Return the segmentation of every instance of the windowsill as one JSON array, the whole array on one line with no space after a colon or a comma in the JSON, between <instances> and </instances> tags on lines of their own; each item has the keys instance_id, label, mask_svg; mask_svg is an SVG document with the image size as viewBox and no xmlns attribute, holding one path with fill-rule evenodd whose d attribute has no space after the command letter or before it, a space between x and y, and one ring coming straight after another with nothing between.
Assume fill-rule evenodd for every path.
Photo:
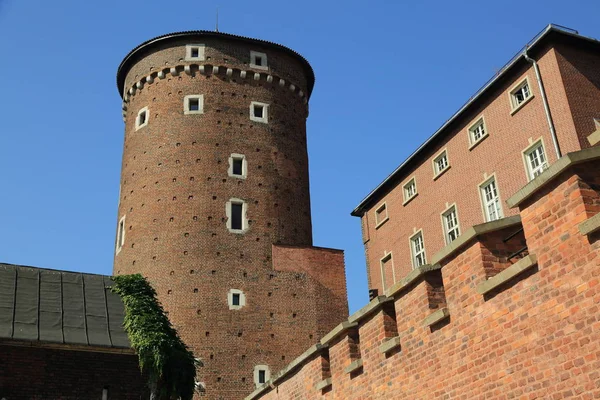
<instances>
[{"instance_id":1,"label":"windowsill","mask_svg":"<svg viewBox=\"0 0 600 400\"><path fill-rule=\"evenodd\" d=\"M184 115L202 114L204 114L204 112L203 111L195 110L193 111L189 110L185 110L184 113Z\"/></svg>"},{"instance_id":2,"label":"windowsill","mask_svg":"<svg viewBox=\"0 0 600 400\"><path fill-rule=\"evenodd\" d=\"M251 116L250 119L251 121L256 122L268 124L268 120L265 118L260 118Z\"/></svg>"},{"instance_id":3,"label":"windowsill","mask_svg":"<svg viewBox=\"0 0 600 400\"><path fill-rule=\"evenodd\" d=\"M484 136L483 136L477 141L473 143L469 146L468 150L471 151L475 148L490 135L486 133Z\"/></svg>"},{"instance_id":4,"label":"windowsill","mask_svg":"<svg viewBox=\"0 0 600 400\"><path fill-rule=\"evenodd\" d=\"M242 179L246 179L246 175L239 175L231 174L231 173L227 175L232 178Z\"/></svg>"},{"instance_id":5,"label":"windowsill","mask_svg":"<svg viewBox=\"0 0 600 400\"><path fill-rule=\"evenodd\" d=\"M404 201L402 205L405 206L409 203L415 198L418 196L418 193L415 193L415 194L406 200Z\"/></svg>"},{"instance_id":6,"label":"windowsill","mask_svg":"<svg viewBox=\"0 0 600 400\"><path fill-rule=\"evenodd\" d=\"M383 220L378 223L375 227L375 229L378 229L389 220L389 216L387 217Z\"/></svg>"},{"instance_id":7,"label":"windowsill","mask_svg":"<svg viewBox=\"0 0 600 400\"><path fill-rule=\"evenodd\" d=\"M230 233L239 234L245 234L248 230L248 228L244 229L236 229L228 228L228 229Z\"/></svg>"},{"instance_id":8,"label":"windowsill","mask_svg":"<svg viewBox=\"0 0 600 400\"><path fill-rule=\"evenodd\" d=\"M451 166L449 164L448 166L439 172L433 178L434 182L436 180L444 174L449 170Z\"/></svg>"},{"instance_id":9,"label":"windowsill","mask_svg":"<svg viewBox=\"0 0 600 400\"><path fill-rule=\"evenodd\" d=\"M141 125L137 126L136 126L135 130L138 131L138 130L143 128L147 126L148 124L147 122Z\"/></svg>"},{"instance_id":10,"label":"windowsill","mask_svg":"<svg viewBox=\"0 0 600 400\"><path fill-rule=\"evenodd\" d=\"M511 110L510 114L511 116L513 115L528 103L534 98L534 95L532 93L529 97L516 107ZM512 98L511 96L511 100L512 102Z\"/></svg>"},{"instance_id":11,"label":"windowsill","mask_svg":"<svg viewBox=\"0 0 600 400\"><path fill-rule=\"evenodd\" d=\"M251 63L250 65L249 63L249 67L252 68L265 71L268 71L269 67L268 66L256 65Z\"/></svg>"}]
</instances>

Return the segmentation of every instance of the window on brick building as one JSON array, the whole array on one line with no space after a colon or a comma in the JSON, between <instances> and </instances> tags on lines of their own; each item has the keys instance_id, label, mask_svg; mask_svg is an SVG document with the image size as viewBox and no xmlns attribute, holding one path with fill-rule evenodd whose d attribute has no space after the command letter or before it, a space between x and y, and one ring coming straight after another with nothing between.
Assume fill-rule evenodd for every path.
<instances>
[{"instance_id":1,"label":"window on brick building","mask_svg":"<svg viewBox=\"0 0 600 400\"><path fill-rule=\"evenodd\" d=\"M229 164L228 175L232 177L241 178L246 178L247 172L247 164L245 156L242 154L237 154L235 153L230 155L229 160Z\"/></svg>"},{"instance_id":2,"label":"window on brick building","mask_svg":"<svg viewBox=\"0 0 600 400\"><path fill-rule=\"evenodd\" d=\"M144 127L148 124L149 114L148 107L144 107L138 112L135 125L136 129L137 130Z\"/></svg>"},{"instance_id":3,"label":"window on brick building","mask_svg":"<svg viewBox=\"0 0 600 400\"><path fill-rule=\"evenodd\" d=\"M226 206L227 222L227 227L230 232L237 233L244 233L248 228L248 222L246 216L246 204L243 200L237 199L230 199Z\"/></svg>"},{"instance_id":4,"label":"window on brick building","mask_svg":"<svg viewBox=\"0 0 600 400\"><path fill-rule=\"evenodd\" d=\"M385 256L380 259L381 274L382 282L382 290L384 291L388 288L395 283L395 272L393 266L392 252L385 254Z\"/></svg>"},{"instance_id":5,"label":"window on brick building","mask_svg":"<svg viewBox=\"0 0 600 400\"><path fill-rule=\"evenodd\" d=\"M251 51L250 54L250 67L252 68L266 70L268 69L267 60L267 56L266 54L261 52Z\"/></svg>"},{"instance_id":6,"label":"window on brick building","mask_svg":"<svg viewBox=\"0 0 600 400\"><path fill-rule=\"evenodd\" d=\"M410 242L413 268L414 269L426 264L426 257L423 236L421 231L420 231L414 235L410 238Z\"/></svg>"},{"instance_id":7,"label":"window on brick building","mask_svg":"<svg viewBox=\"0 0 600 400\"><path fill-rule=\"evenodd\" d=\"M500 199L496 182L495 177L492 177L481 185L480 186L480 190L483 207L484 209L485 219L487 222L496 220L502 218L503 214Z\"/></svg>"},{"instance_id":8,"label":"window on brick building","mask_svg":"<svg viewBox=\"0 0 600 400\"><path fill-rule=\"evenodd\" d=\"M245 306L246 304L246 299L245 295L241 290L235 289L230 289L228 293L228 305L230 310L238 310Z\"/></svg>"},{"instance_id":9,"label":"window on brick building","mask_svg":"<svg viewBox=\"0 0 600 400\"><path fill-rule=\"evenodd\" d=\"M252 101L250 107L250 118L252 121L259 122L268 123L268 104L264 103L256 102Z\"/></svg>"},{"instance_id":10,"label":"window on brick building","mask_svg":"<svg viewBox=\"0 0 600 400\"><path fill-rule=\"evenodd\" d=\"M408 181L403 187L404 203L408 202L411 199L417 195L417 192L416 181L414 177Z\"/></svg>"},{"instance_id":11,"label":"window on brick building","mask_svg":"<svg viewBox=\"0 0 600 400\"><path fill-rule=\"evenodd\" d=\"M510 95L512 110L515 111L518 109L528 101L528 99L532 97L532 93L530 88L528 79L526 78L518 84L510 91Z\"/></svg>"},{"instance_id":12,"label":"window on brick building","mask_svg":"<svg viewBox=\"0 0 600 400\"><path fill-rule=\"evenodd\" d=\"M184 97L184 114L203 114L203 95L188 95Z\"/></svg>"},{"instance_id":13,"label":"window on brick building","mask_svg":"<svg viewBox=\"0 0 600 400\"><path fill-rule=\"evenodd\" d=\"M433 160L434 176L435 177L436 177L445 171L449 168L449 164L447 152L448 151L444 150Z\"/></svg>"},{"instance_id":14,"label":"window on brick building","mask_svg":"<svg viewBox=\"0 0 600 400\"><path fill-rule=\"evenodd\" d=\"M469 128L469 137L470 145L473 146L488 136L488 133L485 124L484 118L482 117L474 124Z\"/></svg>"},{"instance_id":15,"label":"window on brick building","mask_svg":"<svg viewBox=\"0 0 600 400\"><path fill-rule=\"evenodd\" d=\"M124 244L125 232L125 216L123 216L120 220L118 226L117 238L116 249L116 253L118 254L122 248Z\"/></svg>"},{"instance_id":16,"label":"window on brick building","mask_svg":"<svg viewBox=\"0 0 600 400\"><path fill-rule=\"evenodd\" d=\"M270 370L268 366L264 365L257 365L254 369L254 380L256 387L260 386L265 383L270 379Z\"/></svg>"},{"instance_id":17,"label":"window on brick building","mask_svg":"<svg viewBox=\"0 0 600 400\"><path fill-rule=\"evenodd\" d=\"M442 219L445 238L446 244L450 244L452 242L460 235L460 231L458 218L456 208L456 206L452 206L446 211L442 215Z\"/></svg>"},{"instance_id":18,"label":"window on brick building","mask_svg":"<svg viewBox=\"0 0 600 400\"><path fill-rule=\"evenodd\" d=\"M380 226L388 220L388 215L386 203L382 203L375 211L375 215L376 227Z\"/></svg>"},{"instance_id":19,"label":"window on brick building","mask_svg":"<svg viewBox=\"0 0 600 400\"><path fill-rule=\"evenodd\" d=\"M200 61L205 60L205 45L203 44L194 44L190 45L186 45L186 60L189 61Z\"/></svg>"},{"instance_id":20,"label":"window on brick building","mask_svg":"<svg viewBox=\"0 0 600 400\"><path fill-rule=\"evenodd\" d=\"M527 149L524 153L525 160L527 171L528 179L531 180L541 174L549 166L546 157L543 142L539 140Z\"/></svg>"}]
</instances>

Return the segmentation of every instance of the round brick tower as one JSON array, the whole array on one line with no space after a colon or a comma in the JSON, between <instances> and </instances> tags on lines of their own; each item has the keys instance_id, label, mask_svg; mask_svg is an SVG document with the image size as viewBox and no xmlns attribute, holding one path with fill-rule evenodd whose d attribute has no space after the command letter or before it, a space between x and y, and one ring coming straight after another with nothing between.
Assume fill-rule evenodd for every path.
<instances>
[{"instance_id":1,"label":"round brick tower","mask_svg":"<svg viewBox=\"0 0 600 400\"><path fill-rule=\"evenodd\" d=\"M117 73L118 87L122 96L125 134L114 270L115 274L143 273L152 282L176 329L205 365L197 371L204 387L203 397L218 399L240 399L312 344L347 313L347 305L341 304L323 317L321 304L330 301L331 287L303 264L295 268L298 257L286 255L289 249L310 249L312 245L306 131L309 98L314 82L313 70L305 59L288 48L269 42L216 32L192 31L161 36L139 45L125 57ZM285 255L276 269L273 258L276 248ZM341 282L336 284L345 291L342 266Z\"/></svg>"}]
</instances>

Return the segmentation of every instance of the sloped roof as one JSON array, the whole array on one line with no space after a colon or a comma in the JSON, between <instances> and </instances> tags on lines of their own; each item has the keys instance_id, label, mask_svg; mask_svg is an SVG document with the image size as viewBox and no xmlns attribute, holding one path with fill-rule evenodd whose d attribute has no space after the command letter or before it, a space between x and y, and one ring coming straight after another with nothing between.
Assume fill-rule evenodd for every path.
<instances>
[{"instance_id":1,"label":"sloped roof","mask_svg":"<svg viewBox=\"0 0 600 400\"><path fill-rule=\"evenodd\" d=\"M24 341L36 341L62 344L85 345L99 347L130 348L129 340L123 327L124 307L120 297L108 288L112 283L109 276L45 269L0 263L0 339L10 339Z\"/></svg>"}]
</instances>

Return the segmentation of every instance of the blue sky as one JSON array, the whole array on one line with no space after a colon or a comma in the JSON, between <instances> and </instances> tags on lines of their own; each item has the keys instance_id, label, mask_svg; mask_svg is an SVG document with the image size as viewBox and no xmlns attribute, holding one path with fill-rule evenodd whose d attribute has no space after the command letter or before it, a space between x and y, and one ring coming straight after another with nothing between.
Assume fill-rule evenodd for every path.
<instances>
[{"instance_id":1,"label":"blue sky","mask_svg":"<svg viewBox=\"0 0 600 400\"><path fill-rule=\"evenodd\" d=\"M486 2L482 1L282 1L174 2L147 0L106 0L102 2L75 0L0 0L0 176L3 191L0 197L0 261L51 268L110 274L112 267L123 134L119 96L115 82L116 69L127 52L145 40L169 32L198 29L214 29L216 6L220 13L219 31L275 41L298 51L308 59L316 72L316 86L311 100L308 133L314 238L315 245L345 249L350 311L355 311L367 303L367 283L359 219L349 215L351 210L403 160L461 106L486 81L533 36L551 22L574 28L584 35L600 38L599 1Z\"/></svg>"}]
</instances>

